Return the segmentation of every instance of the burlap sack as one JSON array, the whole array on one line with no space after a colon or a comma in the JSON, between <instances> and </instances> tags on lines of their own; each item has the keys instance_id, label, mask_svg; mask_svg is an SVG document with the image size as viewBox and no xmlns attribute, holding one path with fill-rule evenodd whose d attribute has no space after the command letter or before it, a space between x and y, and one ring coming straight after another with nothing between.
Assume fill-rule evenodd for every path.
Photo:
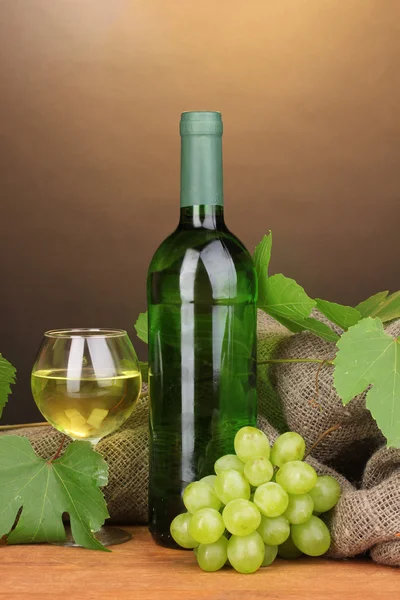
<instances>
[{"instance_id":1,"label":"burlap sack","mask_svg":"<svg viewBox=\"0 0 400 600\"><path fill-rule=\"evenodd\" d=\"M360 490L344 493L331 515L330 524L333 542L330 552L331 556L337 558L342 558L356 555L370 549L372 557L376 562L393 566L400 566L400 450L383 447L374 454L368 462L365 469Z\"/></svg>"},{"instance_id":2,"label":"burlap sack","mask_svg":"<svg viewBox=\"0 0 400 600\"><path fill-rule=\"evenodd\" d=\"M278 433L290 429L296 430L305 437L309 449L322 432L339 423L342 427L328 435L306 460L321 474L333 474L342 486L342 496L337 506L328 516L333 542L329 555L334 558L352 557L369 549L372 559L385 565L400 566L400 539L396 534L400 533L400 450L382 448L383 438L365 406L365 395L358 396L345 409L333 388L332 367L323 367L319 374L319 393L317 398L315 382L318 365L312 364L258 365L259 426L273 442ZM101 441L97 447L109 464L109 484L104 490L112 522L121 523L145 523L147 519L148 458L148 390L144 388L136 410L120 430ZM334 356L335 346L307 333L294 335L260 311L258 321L258 360L305 358L329 359ZM38 454L45 458L55 455L62 435L49 427L14 430L9 432L29 438ZM397 336L400 332L400 321L388 326L389 333Z\"/></svg>"}]
</instances>

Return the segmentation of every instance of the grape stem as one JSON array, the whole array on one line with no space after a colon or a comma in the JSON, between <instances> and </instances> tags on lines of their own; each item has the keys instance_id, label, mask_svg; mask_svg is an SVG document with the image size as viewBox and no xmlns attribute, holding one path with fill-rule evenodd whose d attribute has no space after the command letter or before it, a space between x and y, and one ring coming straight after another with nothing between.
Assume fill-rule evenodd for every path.
<instances>
[{"instance_id":1,"label":"grape stem","mask_svg":"<svg viewBox=\"0 0 400 600\"><path fill-rule=\"evenodd\" d=\"M326 364L327 365L334 365L333 359L328 359L306 358L299 358L297 359L269 359L261 361L257 361L257 364L261 365L262 364L282 364L303 363L313 363L322 365Z\"/></svg>"},{"instance_id":2,"label":"grape stem","mask_svg":"<svg viewBox=\"0 0 400 600\"><path fill-rule=\"evenodd\" d=\"M30 427L38 427L47 426L51 425L47 422L42 422L38 423L28 423L24 424L8 425L4 425L0 426L0 431L3 430L11 430Z\"/></svg>"},{"instance_id":3,"label":"grape stem","mask_svg":"<svg viewBox=\"0 0 400 600\"><path fill-rule=\"evenodd\" d=\"M311 453L320 443L326 436L342 427L342 423L337 423L329 428L321 434L319 436L317 439L308 450L305 455L305 457L306 457L311 454Z\"/></svg>"},{"instance_id":4,"label":"grape stem","mask_svg":"<svg viewBox=\"0 0 400 600\"><path fill-rule=\"evenodd\" d=\"M316 394L315 398L314 398L310 400L310 404L312 404L317 407L321 410L321 407L318 401L319 399L319 377L322 369L327 363L328 362L324 360L324 361L320 363L316 372L315 381L315 388Z\"/></svg>"},{"instance_id":5,"label":"grape stem","mask_svg":"<svg viewBox=\"0 0 400 600\"><path fill-rule=\"evenodd\" d=\"M48 462L49 463L51 463L58 459L61 454L66 438L65 434L64 436L63 434L62 439L60 445L56 453Z\"/></svg>"},{"instance_id":6,"label":"grape stem","mask_svg":"<svg viewBox=\"0 0 400 600\"><path fill-rule=\"evenodd\" d=\"M316 375L315 383L316 385L316 400L318 400L319 396L319 379L320 373L324 365L329 364L329 361L325 360L321 362L317 370Z\"/></svg>"}]
</instances>

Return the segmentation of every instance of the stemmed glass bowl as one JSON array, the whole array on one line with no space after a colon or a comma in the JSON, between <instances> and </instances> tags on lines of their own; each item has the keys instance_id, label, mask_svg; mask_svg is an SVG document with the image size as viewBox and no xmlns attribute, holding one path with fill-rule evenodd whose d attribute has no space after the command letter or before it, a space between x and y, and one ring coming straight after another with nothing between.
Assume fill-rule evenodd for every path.
<instances>
[{"instance_id":1,"label":"stemmed glass bowl","mask_svg":"<svg viewBox=\"0 0 400 600\"><path fill-rule=\"evenodd\" d=\"M39 410L50 424L73 440L87 440L94 446L104 437L118 429L130 416L140 395L142 381L139 364L135 351L126 332L118 329L75 329L54 329L45 333L32 372L31 381L32 393ZM95 535L104 544L121 543L131 536L125 532L117 538L115 532L122 531L115 528L106 528Z\"/></svg>"}]
</instances>

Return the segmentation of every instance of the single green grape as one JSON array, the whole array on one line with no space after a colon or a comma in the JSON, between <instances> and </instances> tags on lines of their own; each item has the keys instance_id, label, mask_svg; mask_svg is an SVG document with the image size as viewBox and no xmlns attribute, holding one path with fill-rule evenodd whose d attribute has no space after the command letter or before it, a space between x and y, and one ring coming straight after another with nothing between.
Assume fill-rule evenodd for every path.
<instances>
[{"instance_id":1,"label":"single green grape","mask_svg":"<svg viewBox=\"0 0 400 600\"><path fill-rule=\"evenodd\" d=\"M239 471L237 472L243 473L244 469L244 465L242 461L234 454L228 454L221 457L215 462L214 467L215 472L217 475L223 471L234 470Z\"/></svg>"},{"instance_id":2,"label":"single green grape","mask_svg":"<svg viewBox=\"0 0 400 600\"><path fill-rule=\"evenodd\" d=\"M299 557L303 554L295 545L290 535L287 540L282 544L278 546L278 556L285 559L295 559Z\"/></svg>"},{"instance_id":3,"label":"single green grape","mask_svg":"<svg viewBox=\"0 0 400 600\"><path fill-rule=\"evenodd\" d=\"M234 443L235 451L240 460L245 463L252 458L262 456L268 459L270 454L270 445L267 436L260 430L254 427L247 426L240 429L235 436Z\"/></svg>"},{"instance_id":4,"label":"single green grape","mask_svg":"<svg viewBox=\"0 0 400 600\"><path fill-rule=\"evenodd\" d=\"M265 552L264 544L261 537L257 532L254 532L246 536L237 536L233 535L228 542L228 549L227 553L229 562L234 569L241 573L252 573L258 570L263 563Z\"/></svg>"},{"instance_id":5,"label":"single green grape","mask_svg":"<svg viewBox=\"0 0 400 600\"><path fill-rule=\"evenodd\" d=\"M289 522L284 515L276 517L266 517L262 514L260 524L257 530L266 545L273 546L283 544L288 538L290 534L290 526Z\"/></svg>"},{"instance_id":6,"label":"single green grape","mask_svg":"<svg viewBox=\"0 0 400 600\"><path fill-rule=\"evenodd\" d=\"M250 497L250 486L244 475L234 470L227 471L223 471L217 475L217 478L215 482L214 489L222 503L226 505L233 500L238 499L244 499L248 500Z\"/></svg>"},{"instance_id":7,"label":"single green grape","mask_svg":"<svg viewBox=\"0 0 400 600\"><path fill-rule=\"evenodd\" d=\"M270 461L263 456L249 459L244 466L244 475L251 485L256 487L270 481L273 475L273 467Z\"/></svg>"},{"instance_id":8,"label":"single green grape","mask_svg":"<svg viewBox=\"0 0 400 600\"><path fill-rule=\"evenodd\" d=\"M314 506L314 502L309 494L300 494L298 495L289 495L289 503L284 515L286 517L290 524L300 524L305 522L309 520L313 513Z\"/></svg>"},{"instance_id":9,"label":"single green grape","mask_svg":"<svg viewBox=\"0 0 400 600\"><path fill-rule=\"evenodd\" d=\"M271 565L274 561L276 558L278 551L278 546L276 545L265 545L264 558L261 567L265 567Z\"/></svg>"},{"instance_id":10,"label":"single green grape","mask_svg":"<svg viewBox=\"0 0 400 600\"><path fill-rule=\"evenodd\" d=\"M170 532L172 537L177 544L184 548L190 549L198 547L199 543L189 534L189 524L191 520L191 513L183 513L175 517L172 522L170 526Z\"/></svg>"},{"instance_id":11,"label":"single green grape","mask_svg":"<svg viewBox=\"0 0 400 600\"><path fill-rule=\"evenodd\" d=\"M248 500L241 499L237 499L228 503L223 510L222 517L226 528L231 534L239 536L246 536L250 534L259 527L261 520L261 515L256 505Z\"/></svg>"},{"instance_id":12,"label":"single green grape","mask_svg":"<svg viewBox=\"0 0 400 600\"><path fill-rule=\"evenodd\" d=\"M303 437L297 433L293 432L286 432L278 437L272 446L270 459L273 465L279 467L290 461L303 460L305 453L306 446Z\"/></svg>"},{"instance_id":13,"label":"single green grape","mask_svg":"<svg viewBox=\"0 0 400 600\"><path fill-rule=\"evenodd\" d=\"M203 482L209 485L214 488L215 482L217 476L213 474L203 477L204 478L200 479L200 482Z\"/></svg>"},{"instance_id":14,"label":"single green grape","mask_svg":"<svg viewBox=\"0 0 400 600\"><path fill-rule=\"evenodd\" d=\"M215 542L211 544L200 544L195 553L197 562L201 569L208 572L214 572L219 570L227 563L227 554L228 540L224 535Z\"/></svg>"},{"instance_id":15,"label":"single green grape","mask_svg":"<svg viewBox=\"0 0 400 600\"><path fill-rule=\"evenodd\" d=\"M221 506L221 502L214 490L214 488L205 482L198 481L190 484L185 488L183 495L183 502L187 510L192 514L203 508L214 508L215 510L219 510Z\"/></svg>"},{"instance_id":16,"label":"single green grape","mask_svg":"<svg viewBox=\"0 0 400 600\"><path fill-rule=\"evenodd\" d=\"M289 503L289 498L287 493L278 483L268 482L258 487L254 494L254 504L258 507L262 514L268 517L276 517L284 513Z\"/></svg>"},{"instance_id":17,"label":"single green grape","mask_svg":"<svg viewBox=\"0 0 400 600\"><path fill-rule=\"evenodd\" d=\"M306 494L314 487L317 481L317 474L313 468L307 463L300 461L291 461L282 465L279 469L276 475L276 482L282 486L289 494L297 495L298 494Z\"/></svg>"},{"instance_id":18,"label":"single green grape","mask_svg":"<svg viewBox=\"0 0 400 600\"><path fill-rule=\"evenodd\" d=\"M341 492L341 488L339 483L334 477L327 475L318 477L317 481L313 489L309 493L314 502L314 510L320 513L328 511L336 505L339 499Z\"/></svg>"},{"instance_id":19,"label":"single green grape","mask_svg":"<svg viewBox=\"0 0 400 600\"><path fill-rule=\"evenodd\" d=\"M327 552L330 546L331 538L328 528L322 520L315 516L312 516L307 522L296 525L292 525L291 530L291 537L296 547L302 552L310 556L320 556Z\"/></svg>"},{"instance_id":20,"label":"single green grape","mask_svg":"<svg viewBox=\"0 0 400 600\"><path fill-rule=\"evenodd\" d=\"M217 510L210 508L203 508L195 513L190 520L188 529L189 533L195 540L201 544L211 544L215 542L223 535L225 528L221 515Z\"/></svg>"}]
</instances>

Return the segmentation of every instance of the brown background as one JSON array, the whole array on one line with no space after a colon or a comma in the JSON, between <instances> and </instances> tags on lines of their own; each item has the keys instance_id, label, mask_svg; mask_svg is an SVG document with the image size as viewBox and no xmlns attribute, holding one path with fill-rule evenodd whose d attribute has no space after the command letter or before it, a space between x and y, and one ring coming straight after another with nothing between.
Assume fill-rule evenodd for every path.
<instances>
[{"instance_id":1,"label":"brown background","mask_svg":"<svg viewBox=\"0 0 400 600\"><path fill-rule=\"evenodd\" d=\"M228 223L251 250L265 232L274 230L273 270L297 278L311 295L352 304L379 290L400 288L399 266L400 34L400 1L392 0L5 0L0 1L0 141L1 262L0 285L0 351L18 367L19 379L1 423L23 422L39 418L29 391L29 373L43 330L54 327L79 326L112 326L126 328L134 337L133 322L145 306L146 267L156 246L175 225L178 211L179 167L178 121L181 110L211 109L223 111L226 207ZM142 358L146 348L137 344Z\"/></svg>"}]
</instances>

